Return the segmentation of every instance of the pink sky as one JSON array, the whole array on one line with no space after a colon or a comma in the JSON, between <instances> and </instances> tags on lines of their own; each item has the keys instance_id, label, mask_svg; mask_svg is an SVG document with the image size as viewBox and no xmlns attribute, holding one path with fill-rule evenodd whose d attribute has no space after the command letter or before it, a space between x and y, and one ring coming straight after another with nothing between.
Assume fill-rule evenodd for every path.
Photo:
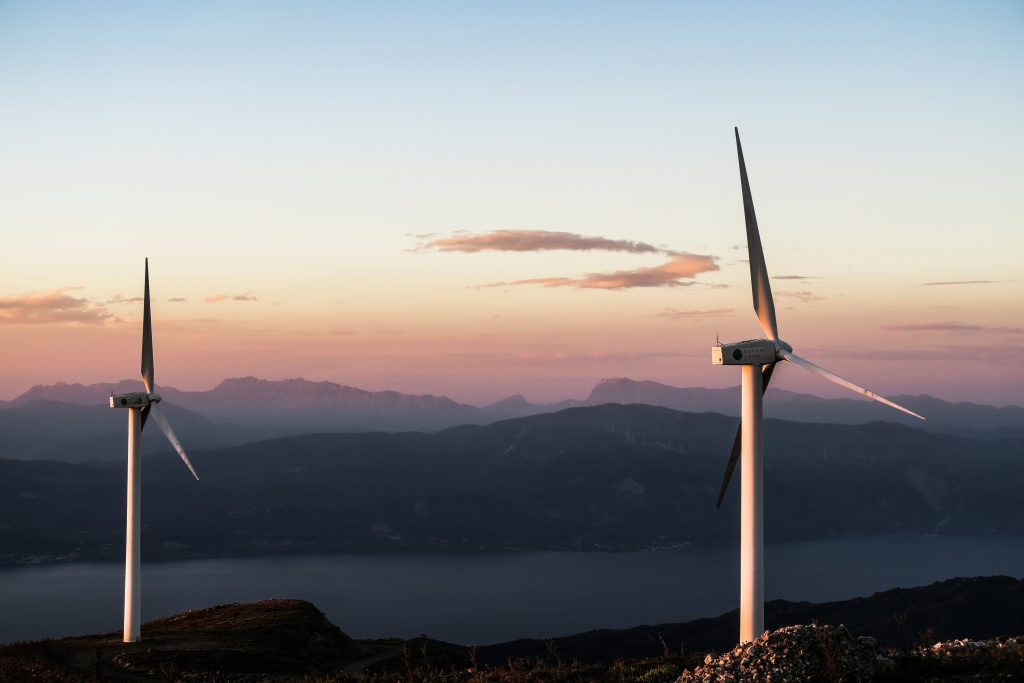
<instances>
[{"instance_id":1,"label":"pink sky","mask_svg":"<svg viewBox=\"0 0 1024 683\"><path fill-rule=\"evenodd\" d=\"M609 289L525 287L453 287L447 294L417 296L413 284L381 309L363 300L338 300L302 309L249 293L167 298L161 278L153 278L157 381L185 389L206 389L226 377L252 375L275 380L299 376L379 390L442 394L479 405L519 392L536 402L583 397L600 378L625 376L680 386L731 386L739 383L735 369L711 366L708 352L717 332L726 340L760 336L746 290L745 264L724 268L737 283L726 287L710 287L700 271L686 274L683 287L656 285ZM906 300L872 304L869 298L835 293L818 281L804 281L791 290L786 276L775 281L781 333L802 354L882 394L927 393L951 400L1024 404L1024 369L1019 354L1024 328L988 315L972 303L980 292L1014 297L1014 290L998 284L924 285L904 288ZM141 305L128 287L121 296L89 297L80 289L0 299L3 368L0 397L10 399L36 383L109 381L137 376ZM840 396L842 391L792 367L776 376L776 386L827 396ZM920 305L931 298L942 299L942 307Z\"/></svg>"}]
</instances>

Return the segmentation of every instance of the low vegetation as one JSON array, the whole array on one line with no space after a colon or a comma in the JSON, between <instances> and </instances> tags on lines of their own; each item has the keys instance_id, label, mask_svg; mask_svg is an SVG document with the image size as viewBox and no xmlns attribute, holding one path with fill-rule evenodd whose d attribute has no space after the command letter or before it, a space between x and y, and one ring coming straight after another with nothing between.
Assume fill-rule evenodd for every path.
<instances>
[{"instance_id":1,"label":"low vegetation","mask_svg":"<svg viewBox=\"0 0 1024 683\"><path fill-rule=\"evenodd\" d=\"M425 634L413 639L352 640L312 605L299 600L271 600L248 604L233 604L186 612L144 624L142 643L122 644L117 633L0 646L0 681L218 681L255 683L269 681L334 683L356 680L384 683L423 681L451 683L585 682L746 681L771 680L808 681L880 680L899 681L1024 679L1024 637L935 640L936 629L924 628L911 640L906 627L913 621L902 614L890 615L890 622L903 627L898 644L882 644L873 636L855 635L845 627L814 623L773 629L756 641L721 652L708 652L662 636L674 631L606 631L542 641L523 641L483 647L464 647L429 639ZM624 652L638 653L638 642L644 642L648 656L619 655Z\"/></svg>"}]
</instances>

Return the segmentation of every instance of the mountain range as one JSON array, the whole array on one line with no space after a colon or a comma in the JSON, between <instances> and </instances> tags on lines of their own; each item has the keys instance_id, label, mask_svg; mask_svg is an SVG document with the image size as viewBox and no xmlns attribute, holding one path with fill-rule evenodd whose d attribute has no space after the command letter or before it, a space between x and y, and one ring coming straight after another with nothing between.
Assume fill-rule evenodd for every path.
<instances>
[{"instance_id":1,"label":"mountain range","mask_svg":"<svg viewBox=\"0 0 1024 683\"><path fill-rule=\"evenodd\" d=\"M436 429L443 426L479 422L490 417L480 408L455 402L448 398L431 395L411 395L393 391L372 392L331 382L312 382L300 378L272 381L249 377L224 379L210 391L182 391L169 386L161 386L157 390L165 401L222 421L310 431L327 428L338 431L397 430ZM13 409L41 400L91 406L105 406L109 394L144 390L141 381L123 380L117 383L36 385L10 402Z\"/></svg>"},{"instance_id":2,"label":"mountain range","mask_svg":"<svg viewBox=\"0 0 1024 683\"><path fill-rule=\"evenodd\" d=\"M688 412L714 412L729 416L738 416L739 389L679 388L653 382L621 378L601 380L585 399L533 404L518 394L483 407L458 403L444 396L403 394L395 391L372 392L330 382L313 382L301 379L274 381L246 377L225 380L208 391L181 391L169 386L159 388L177 431L190 449L226 447L274 437L317 432L405 431L434 431L464 424L487 424L503 419L548 413L576 406L594 406L607 403L661 406ZM141 381L124 380L110 384L57 384L36 386L0 407L0 457L83 461L119 458L124 447L124 415L106 407L107 395L142 390ZM893 398L930 418L923 423L891 409L866 400L821 398L773 388L765 407L766 416L804 422L854 424L882 421L912 426L934 432L988 439L1024 437L1024 408L947 402L928 396L899 396ZM167 448L157 439L143 439L144 452L153 452Z\"/></svg>"},{"instance_id":3,"label":"mountain range","mask_svg":"<svg viewBox=\"0 0 1024 683\"><path fill-rule=\"evenodd\" d=\"M269 439L234 447L191 451L201 481L195 482L170 452L144 457L146 502L143 556L150 559L400 549L464 550L531 549L640 549L733 539L738 528L737 487L731 488L721 512L713 507L736 420L716 413L687 413L654 406L605 404L433 432L314 434ZM858 425L813 424L767 419L765 427L766 529L773 540L895 533L1024 533L1018 498L1024 487L1024 439L986 440L930 433L887 422ZM124 462L84 464L0 459L0 519L15 520L0 528L2 563L55 559L113 559L122 554Z\"/></svg>"}]
</instances>

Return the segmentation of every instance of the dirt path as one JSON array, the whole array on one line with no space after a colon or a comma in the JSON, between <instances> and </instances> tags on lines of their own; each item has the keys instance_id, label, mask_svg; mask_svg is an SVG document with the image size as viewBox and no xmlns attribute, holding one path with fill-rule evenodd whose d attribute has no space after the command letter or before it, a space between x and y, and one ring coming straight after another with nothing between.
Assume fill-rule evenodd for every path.
<instances>
[{"instance_id":1,"label":"dirt path","mask_svg":"<svg viewBox=\"0 0 1024 683\"><path fill-rule=\"evenodd\" d=\"M402 655L402 648L399 646L384 646L384 648L372 655L345 665L340 669L340 673L348 677L360 680L364 678L363 673L364 669L373 665Z\"/></svg>"}]
</instances>

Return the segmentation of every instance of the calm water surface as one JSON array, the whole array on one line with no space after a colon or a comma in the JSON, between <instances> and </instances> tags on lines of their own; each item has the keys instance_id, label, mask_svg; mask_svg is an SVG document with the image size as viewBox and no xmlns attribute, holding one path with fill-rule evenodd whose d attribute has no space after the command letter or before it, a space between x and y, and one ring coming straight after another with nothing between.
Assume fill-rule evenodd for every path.
<instances>
[{"instance_id":1,"label":"calm water surface","mask_svg":"<svg viewBox=\"0 0 1024 683\"><path fill-rule=\"evenodd\" d=\"M714 616L735 608L738 600L738 548L732 544L650 552L596 553L567 552L366 554L142 563L143 620L193 608L273 597L292 597L312 601L338 626L354 637L413 636L420 633L451 642L484 644L518 638L562 635L598 628L618 628ZM830 541L771 543L767 546L767 598L818 601L845 599L899 586L910 587L956 576L1004 574L1024 577L1024 537L1003 536L979 537L890 536ZM0 569L0 642L120 630L123 593L123 564L76 563L61 565Z\"/></svg>"}]
</instances>

